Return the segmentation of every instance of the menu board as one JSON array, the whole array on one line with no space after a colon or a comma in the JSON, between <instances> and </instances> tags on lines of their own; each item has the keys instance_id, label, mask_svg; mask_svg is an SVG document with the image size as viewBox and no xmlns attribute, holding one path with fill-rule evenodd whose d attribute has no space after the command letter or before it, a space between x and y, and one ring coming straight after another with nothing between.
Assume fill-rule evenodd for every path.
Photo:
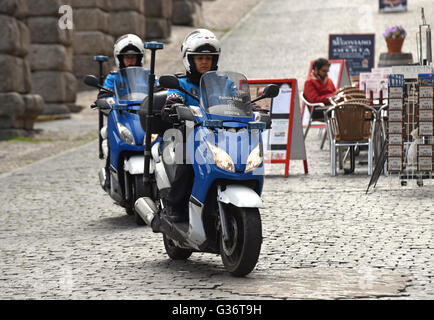
<instances>
[{"instance_id":1,"label":"menu board","mask_svg":"<svg viewBox=\"0 0 434 320\"><path fill-rule=\"evenodd\" d=\"M329 34L329 59L334 60L341 59L345 59L351 76L357 76L362 72L370 72L375 66L375 34Z\"/></svg>"},{"instance_id":2,"label":"menu board","mask_svg":"<svg viewBox=\"0 0 434 320\"><path fill-rule=\"evenodd\" d=\"M285 177L289 176L289 164L290 160L303 160L304 170L307 175L308 171L307 160L302 127L300 111L300 103L298 93L297 79L257 79L248 81L252 99L262 94L264 87L270 84L274 84L279 86L279 94L275 97L271 99L270 98L257 101L260 105L262 109L269 110L271 121L271 129L264 130L262 134L264 149L264 159L265 163L281 163L285 164Z\"/></svg>"}]
</instances>

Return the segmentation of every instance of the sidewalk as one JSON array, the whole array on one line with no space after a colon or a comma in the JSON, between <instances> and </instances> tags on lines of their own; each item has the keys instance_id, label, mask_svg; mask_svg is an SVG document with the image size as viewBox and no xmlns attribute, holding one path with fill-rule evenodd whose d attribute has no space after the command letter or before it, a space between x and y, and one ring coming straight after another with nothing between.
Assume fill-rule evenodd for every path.
<instances>
[{"instance_id":1,"label":"sidewalk","mask_svg":"<svg viewBox=\"0 0 434 320\"><path fill-rule=\"evenodd\" d=\"M89 106L95 99L97 95L96 90L78 92L76 104L84 107L81 112L72 114L70 119L37 122L34 126L35 132L31 137L21 138L5 141L0 141L0 174L6 173L41 159L84 144L97 138L98 118L96 110L90 110ZM203 8L202 27L211 29L221 40L230 29L234 28L240 19L262 0L242 0L238 1L228 0L216 0L214 1L203 1ZM185 71L180 56L180 47L184 37L197 27L173 26L171 36L164 45L164 50L157 51L156 64L156 75L171 74ZM147 52L146 59L146 65L150 60L150 56Z\"/></svg>"}]
</instances>

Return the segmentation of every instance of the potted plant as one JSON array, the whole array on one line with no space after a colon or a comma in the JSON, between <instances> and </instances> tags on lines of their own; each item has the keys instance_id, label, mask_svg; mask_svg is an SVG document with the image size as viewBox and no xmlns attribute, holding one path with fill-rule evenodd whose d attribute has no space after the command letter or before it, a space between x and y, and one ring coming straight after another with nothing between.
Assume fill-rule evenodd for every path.
<instances>
[{"instance_id":1,"label":"potted plant","mask_svg":"<svg viewBox=\"0 0 434 320\"><path fill-rule=\"evenodd\" d=\"M407 33L403 26L399 25L401 26L396 25L396 26L389 27L383 32L383 36L384 36L386 41L388 50L388 54L395 53L401 53L402 46Z\"/></svg>"}]
</instances>

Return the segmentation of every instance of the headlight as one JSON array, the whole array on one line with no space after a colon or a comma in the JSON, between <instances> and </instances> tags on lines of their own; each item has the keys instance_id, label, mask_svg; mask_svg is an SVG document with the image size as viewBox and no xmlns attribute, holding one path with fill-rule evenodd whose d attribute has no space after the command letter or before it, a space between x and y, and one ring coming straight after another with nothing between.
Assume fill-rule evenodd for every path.
<instances>
[{"instance_id":1,"label":"headlight","mask_svg":"<svg viewBox=\"0 0 434 320\"><path fill-rule=\"evenodd\" d=\"M158 135L158 134L152 134L151 137L151 145L156 139L157 141ZM143 142L143 145L146 145L146 135Z\"/></svg>"},{"instance_id":2,"label":"headlight","mask_svg":"<svg viewBox=\"0 0 434 320\"><path fill-rule=\"evenodd\" d=\"M232 172L235 172L235 167L233 161L229 155L222 149L208 142L207 143L209 148L212 152L214 157L215 163L218 167L224 170Z\"/></svg>"},{"instance_id":3,"label":"headlight","mask_svg":"<svg viewBox=\"0 0 434 320\"><path fill-rule=\"evenodd\" d=\"M261 144L258 144L252 151L249 156L247 161L246 168L244 172L247 173L257 168L262 162L263 161L262 148Z\"/></svg>"},{"instance_id":4,"label":"headlight","mask_svg":"<svg viewBox=\"0 0 434 320\"><path fill-rule=\"evenodd\" d=\"M130 130L123 125L121 123L117 122L117 127L120 134L121 139L125 142L131 145L135 145L135 140Z\"/></svg>"}]
</instances>

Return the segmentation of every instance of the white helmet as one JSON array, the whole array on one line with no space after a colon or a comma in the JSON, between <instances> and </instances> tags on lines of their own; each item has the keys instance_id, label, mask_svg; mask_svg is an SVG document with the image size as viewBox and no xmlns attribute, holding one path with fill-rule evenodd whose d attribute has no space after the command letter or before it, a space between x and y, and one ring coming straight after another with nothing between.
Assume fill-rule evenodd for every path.
<instances>
[{"instance_id":1,"label":"white helmet","mask_svg":"<svg viewBox=\"0 0 434 320\"><path fill-rule=\"evenodd\" d=\"M206 29L196 29L186 36L181 47L182 58L185 68L187 72L192 73L196 70L191 56L197 54L206 54L213 55L213 61L212 70L216 70L221 50L219 41L215 35L210 31Z\"/></svg>"},{"instance_id":2,"label":"white helmet","mask_svg":"<svg viewBox=\"0 0 434 320\"><path fill-rule=\"evenodd\" d=\"M136 66L143 66L145 58L144 45L141 39L137 36L133 34L126 34L117 39L114 45L114 58L117 68L124 68L125 66L121 57L122 55L127 54L137 54L138 56Z\"/></svg>"}]
</instances>

